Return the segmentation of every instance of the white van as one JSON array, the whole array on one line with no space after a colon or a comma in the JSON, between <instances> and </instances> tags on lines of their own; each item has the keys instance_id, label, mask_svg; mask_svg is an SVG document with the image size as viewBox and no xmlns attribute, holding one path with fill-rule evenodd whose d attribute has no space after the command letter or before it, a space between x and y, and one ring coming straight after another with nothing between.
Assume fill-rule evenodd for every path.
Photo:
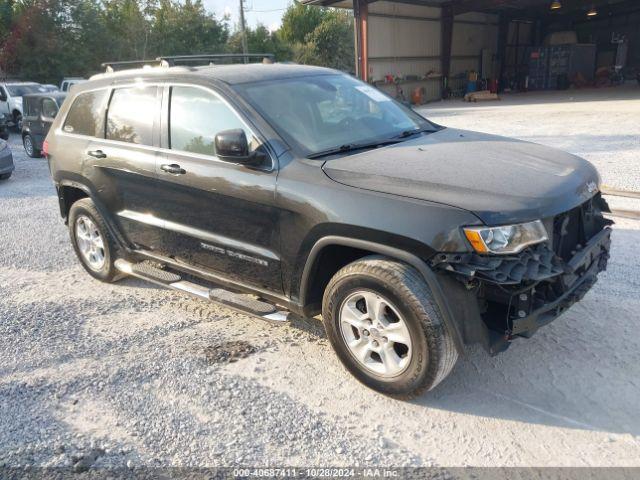
<instances>
[{"instance_id":1,"label":"white van","mask_svg":"<svg viewBox=\"0 0 640 480\"><path fill-rule=\"evenodd\" d=\"M66 77L68 78L64 78L62 82L60 87L60 91L64 92L68 92L73 85L85 82L87 81L86 79L79 77Z\"/></svg>"}]
</instances>

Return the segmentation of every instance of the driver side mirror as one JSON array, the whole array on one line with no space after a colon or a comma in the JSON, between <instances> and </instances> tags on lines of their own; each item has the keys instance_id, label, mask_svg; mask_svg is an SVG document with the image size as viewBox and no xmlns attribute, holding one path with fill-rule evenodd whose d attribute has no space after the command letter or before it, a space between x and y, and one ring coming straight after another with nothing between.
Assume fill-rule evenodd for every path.
<instances>
[{"instance_id":1,"label":"driver side mirror","mask_svg":"<svg viewBox=\"0 0 640 480\"><path fill-rule=\"evenodd\" d=\"M230 162L251 166L257 166L262 165L266 157L264 153L255 151L250 153L248 141L244 130L240 129L222 131L215 136L215 147L216 155L219 159Z\"/></svg>"},{"instance_id":2,"label":"driver side mirror","mask_svg":"<svg viewBox=\"0 0 640 480\"><path fill-rule=\"evenodd\" d=\"M5 102L7 101L7 96L6 92L2 91L0 91L0 101Z\"/></svg>"}]
</instances>

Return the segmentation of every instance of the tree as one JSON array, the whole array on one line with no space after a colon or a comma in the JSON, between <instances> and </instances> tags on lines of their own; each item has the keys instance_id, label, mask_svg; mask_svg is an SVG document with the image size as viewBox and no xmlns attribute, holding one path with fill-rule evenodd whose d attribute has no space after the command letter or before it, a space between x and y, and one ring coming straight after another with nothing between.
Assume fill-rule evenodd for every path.
<instances>
[{"instance_id":1,"label":"tree","mask_svg":"<svg viewBox=\"0 0 640 480\"><path fill-rule=\"evenodd\" d=\"M106 40L110 43L111 55L117 60L135 60L147 58L147 52L151 27L149 19L146 15L150 4L139 0L104 0L104 9L102 15L107 34Z\"/></svg>"},{"instance_id":2,"label":"tree","mask_svg":"<svg viewBox=\"0 0 640 480\"><path fill-rule=\"evenodd\" d=\"M15 1L13 0L0 0L0 42L4 42L4 40L9 33L10 32L10 28L13 22L13 16Z\"/></svg>"},{"instance_id":3,"label":"tree","mask_svg":"<svg viewBox=\"0 0 640 480\"><path fill-rule=\"evenodd\" d=\"M239 33L230 34L228 18L218 19L204 7L202 0L0 0L0 69L6 74L23 79L57 84L64 76L89 76L99 71L101 63L106 61L151 59L163 55L235 52L242 52ZM295 3L285 13L281 30L272 33L263 25L247 29L248 50L253 53L274 53L278 61L294 60L298 62L328 66L345 70L353 70L353 18L344 10L310 7Z\"/></svg>"},{"instance_id":4,"label":"tree","mask_svg":"<svg viewBox=\"0 0 640 480\"><path fill-rule=\"evenodd\" d=\"M316 29L323 21L326 18L328 9L306 5L296 2L288 7L283 16L282 21L282 25L279 31L280 37L285 41L291 44L301 44L306 42L306 37Z\"/></svg>"},{"instance_id":5,"label":"tree","mask_svg":"<svg viewBox=\"0 0 640 480\"><path fill-rule=\"evenodd\" d=\"M246 32L248 49L248 53L272 53L276 56L276 61L287 61L292 59L292 51L289 45L281 39L279 35L275 32L270 32L264 25L260 24L254 29L247 27ZM233 53L242 53L242 41L241 34L238 30L230 38L227 47L228 52Z\"/></svg>"},{"instance_id":6,"label":"tree","mask_svg":"<svg viewBox=\"0 0 640 480\"><path fill-rule=\"evenodd\" d=\"M311 63L345 71L353 71L355 59L354 50L353 18L344 12L336 11L330 13L313 31L306 36L306 41L301 51L301 63Z\"/></svg>"},{"instance_id":7,"label":"tree","mask_svg":"<svg viewBox=\"0 0 640 480\"><path fill-rule=\"evenodd\" d=\"M154 56L199 53L218 53L224 51L229 35L229 27L225 21L218 21L214 15L207 12L201 0L187 0L183 3L170 0L161 0L158 8L154 11L151 46Z\"/></svg>"},{"instance_id":8,"label":"tree","mask_svg":"<svg viewBox=\"0 0 640 480\"><path fill-rule=\"evenodd\" d=\"M350 12L338 9L320 8L295 3L288 8L283 17L282 27L279 31L279 36L291 44L294 52L293 58L297 63L320 65L351 72L354 68L354 32L353 18Z\"/></svg>"}]
</instances>

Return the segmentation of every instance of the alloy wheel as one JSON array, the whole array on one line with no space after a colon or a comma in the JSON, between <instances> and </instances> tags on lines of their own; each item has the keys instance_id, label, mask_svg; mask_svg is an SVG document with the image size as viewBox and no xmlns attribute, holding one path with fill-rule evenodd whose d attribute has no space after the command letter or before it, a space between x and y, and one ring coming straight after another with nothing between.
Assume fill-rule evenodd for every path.
<instances>
[{"instance_id":1,"label":"alloy wheel","mask_svg":"<svg viewBox=\"0 0 640 480\"><path fill-rule=\"evenodd\" d=\"M346 345L351 354L362 367L382 377L394 377L400 375L409 365L412 353L412 344L409 330L406 322L398 310L390 301L375 293L363 290L353 293L345 299L340 309L340 330Z\"/></svg>"},{"instance_id":2,"label":"alloy wheel","mask_svg":"<svg viewBox=\"0 0 640 480\"><path fill-rule=\"evenodd\" d=\"M34 149L33 144L31 137L28 135L24 137L24 142L23 140L25 150L27 154L31 157L34 153Z\"/></svg>"},{"instance_id":3,"label":"alloy wheel","mask_svg":"<svg viewBox=\"0 0 640 480\"><path fill-rule=\"evenodd\" d=\"M78 248L86 264L94 271L99 271L105 266L105 251L104 240L94 221L86 215L80 215L76 221L75 230Z\"/></svg>"}]
</instances>

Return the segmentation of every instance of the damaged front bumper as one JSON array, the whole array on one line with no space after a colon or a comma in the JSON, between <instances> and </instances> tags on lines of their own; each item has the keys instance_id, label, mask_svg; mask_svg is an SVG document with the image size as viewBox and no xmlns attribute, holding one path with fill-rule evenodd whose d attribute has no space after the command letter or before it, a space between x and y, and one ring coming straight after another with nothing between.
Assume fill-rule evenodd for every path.
<instances>
[{"instance_id":1,"label":"damaged front bumper","mask_svg":"<svg viewBox=\"0 0 640 480\"><path fill-rule=\"evenodd\" d=\"M535 287L530 290L529 301L520 296L517 303L518 317L512 320L511 335L529 336L539 328L555 319L574 303L582 299L585 294L597 282L597 274L606 269L609 256L611 229L607 227L589 241L587 245L582 249L568 262L564 266L564 271L556 278L561 287L559 296L553 300L536 298Z\"/></svg>"},{"instance_id":2,"label":"damaged front bumper","mask_svg":"<svg viewBox=\"0 0 640 480\"><path fill-rule=\"evenodd\" d=\"M464 343L482 343L492 355L505 350L515 336L529 337L541 327L555 319L573 304L581 299L596 282L598 273L606 269L611 241L610 221L603 218L600 209L596 209L590 204L547 222L549 231L554 233L550 241L530 247L515 255L481 255L474 253L440 253L431 259L431 265L440 275L453 297L451 303L460 323ZM579 232L575 234L568 229L570 214L579 228Z\"/></svg>"}]
</instances>

